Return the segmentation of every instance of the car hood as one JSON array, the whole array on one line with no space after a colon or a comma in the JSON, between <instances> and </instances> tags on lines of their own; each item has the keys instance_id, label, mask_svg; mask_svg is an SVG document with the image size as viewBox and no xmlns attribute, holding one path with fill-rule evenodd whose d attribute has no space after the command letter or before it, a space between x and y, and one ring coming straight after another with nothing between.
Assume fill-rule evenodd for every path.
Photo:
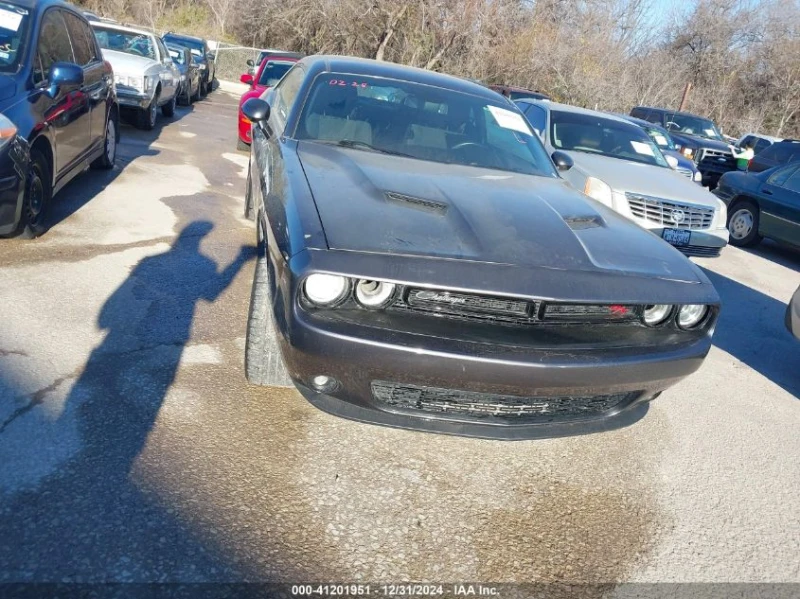
<instances>
[{"instance_id":1,"label":"car hood","mask_svg":"<svg viewBox=\"0 0 800 599\"><path fill-rule=\"evenodd\" d=\"M4 102L9 99L14 97L16 93L17 86L15 81L12 77L8 76L0 76L0 102Z\"/></svg>"},{"instance_id":2,"label":"car hood","mask_svg":"<svg viewBox=\"0 0 800 599\"><path fill-rule=\"evenodd\" d=\"M688 142L692 146L723 151L730 151L730 144L717 140L713 140L699 136L689 134L670 131L670 135L673 139L674 142L684 145Z\"/></svg>"},{"instance_id":3,"label":"car hood","mask_svg":"<svg viewBox=\"0 0 800 599\"><path fill-rule=\"evenodd\" d=\"M161 65L157 61L148 58L117 51L103 49L104 58L110 62L113 68L115 74L129 73L138 74L142 74L152 67Z\"/></svg>"},{"instance_id":4,"label":"car hood","mask_svg":"<svg viewBox=\"0 0 800 599\"><path fill-rule=\"evenodd\" d=\"M318 211L329 249L465 260L537 268L596 271L607 270L693 282L699 281L692 264L665 242L570 187L564 180L466 166L442 164L310 142L299 142L298 153Z\"/></svg>"},{"instance_id":5,"label":"car hood","mask_svg":"<svg viewBox=\"0 0 800 599\"><path fill-rule=\"evenodd\" d=\"M696 184L686 177L669 168L650 165L614 158L581 152L568 152L575 162L575 167L585 174L601 179L619 193L630 192L671 200L688 202L698 205L716 208L718 204L713 195L706 189Z\"/></svg>"}]
</instances>

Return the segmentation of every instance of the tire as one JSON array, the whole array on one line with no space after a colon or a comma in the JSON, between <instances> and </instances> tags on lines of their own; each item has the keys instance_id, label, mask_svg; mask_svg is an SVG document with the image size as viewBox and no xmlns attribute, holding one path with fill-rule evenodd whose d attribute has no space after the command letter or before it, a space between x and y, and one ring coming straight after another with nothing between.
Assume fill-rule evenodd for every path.
<instances>
[{"instance_id":1,"label":"tire","mask_svg":"<svg viewBox=\"0 0 800 599\"><path fill-rule=\"evenodd\" d=\"M250 152L250 145L245 142L239 138L238 140L237 138L237 150Z\"/></svg>"},{"instance_id":2,"label":"tire","mask_svg":"<svg viewBox=\"0 0 800 599\"><path fill-rule=\"evenodd\" d=\"M258 254L253 281L247 327L245 350L245 374L248 381L254 385L289 387L294 386L285 367L277 342L272 310L269 268L265 241L260 224L261 219L257 218Z\"/></svg>"},{"instance_id":3,"label":"tire","mask_svg":"<svg viewBox=\"0 0 800 599\"><path fill-rule=\"evenodd\" d=\"M162 114L166 117L173 117L175 113L176 106L177 100L177 93L173 95L171 100L167 103L162 106Z\"/></svg>"},{"instance_id":4,"label":"tire","mask_svg":"<svg viewBox=\"0 0 800 599\"><path fill-rule=\"evenodd\" d=\"M30 159L23 202L22 214L19 226L20 237L24 239L31 239L42 235L47 229L46 223L52 198L51 177L51 170L48 162L44 155L34 148L30 153Z\"/></svg>"},{"instance_id":5,"label":"tire","mask_svg":"<svg viewBox=\"0 0 800 599\"><path fill-rule=\"evenodd\" d=\"M201 79L199 86L198 96L201 99L205 98L207 94L206 83L205 79Z\"/></svg>"},{"instance_id":6,"label":"tire","mask_svg":"<svg viewBox=\"0 0 800 599\"><path fill-rule=\"evenodd\" d=\"M191 83L189 83L185 91L185 96L184 101L186 106L191 106L192 102L193 102L193 98L191 94Z\"/></svg>"},{"instance_id":7,"label":"tire","mask_svg":"<svg viewBox=\"0 0 800 599\"><path fill-rule=\"evenodd\" d=\"M136 127L143 130L149 131L154 129L157 117L159 93L157 93L154 97L150 105L146 108L137 110L136 115Z\"/></svg>"},{"instance_id":8,"label":"tire","mask_svg":"<svg viewBox=\"0 0 800 599\"><path fill-rule=\"evenodd\" d=\"M749 201L741 201L734 204L729 212L727 225L730 235L730 243L735 246L740 247L750 247L756 245L761 242L762 238L758 232L760 213L758 207L753 203Z\"/></svg>"},{"instance_id":9,"label":"tire","mask_svg":"<svg viewBox=\"0 0 800 599\"><path fill-rule=\"evenodd\" d=\"M109 170L113 169L116 160L117 146L119 139L119 129L117 120L113 114L109 114L104 141L104 153L91 164L92 168L105 170Z\"/></svg>"}]
</instances>

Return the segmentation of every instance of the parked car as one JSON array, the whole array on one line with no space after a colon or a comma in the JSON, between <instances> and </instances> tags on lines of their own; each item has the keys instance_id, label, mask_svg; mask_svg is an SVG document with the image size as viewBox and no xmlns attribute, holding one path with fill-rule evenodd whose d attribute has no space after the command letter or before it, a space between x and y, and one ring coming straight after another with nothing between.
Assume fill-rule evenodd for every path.
<instances>
[{"instance_id":1,"label":"parked car","mask_svg":"<svg viewBox=\"0 0 800 599\"><path fill-rule=\"evenodd\" d=\"M115 95L111 65L105 61L89 24L83 15L72 6L56 0L24 1L17 3L4 2L0 7L0 44L7 50L0 53L0 235L20 234L28 238L42 234L45 230L52 197L73 178L90 166L108 169L114 167L119 136L118 107Z\"/></svg>"},{"instance_id":2,"label":"parked car","mask_svg":"<svg viewBox=\"0 0 800 599\"><path fill-rule=\"evenodd\" d=\"M170 43L187 47L191 50L194 60L197 64L201 74L200 89L200 95L204 96L212 91L213 83L216 78L216 65L215 54L211 51L207 40L197 37L179 34L172 32L168 32L163 35L163 39L166 43Z\"/></svg>"},{"instance_id":3,"label":"parked car","mask_svg":"<svg viewBox=\"0 0 800 599\"><path fill-rule=\"evenodd\" d=\"M780 242L800 246L800 162L756 173L732 172L723 176L714 192L728 207L728 227L730 231L730 242L737 246L750 246L758 244L764 236Z\"/></svg>"},{"instance_id":4,"label":"parked car","mask_svg":"<svg viewBox=\"0 0 800 599\"><path fill-rule=\"evenodd\" d=\"M92 27L106 59L110 62L114 70L117 95L122 109L133 110L136 126L141 129L152 130L156 123L158 108L160 107L164 116L171 118L174 114L180 77L180 72L174 63L163 41L153 33L125 26L98 22L91 22Z\"/></svg>"},{"instance_id":5,"label":"parked car","mask_svg":"<svg viewBox=\"0 0 800 599\"><path fill-rule=\"evenodd\" d=\"M687 157L695 161L702 175L702 185L713 189L723 173L738 169L729 143L722 135L712 120L689 113L660 108L639 106L632 109L630 115L659 125L667 129L672 137L677 149Z\"/></svg>"},{"instance_id":6,"label":"parked car","mask_svg":"<svg viewBox=\"0 0 800 599\"><path fill-rule=\"evenodd\" d=\"M794 294L787 308L785 320L787 329L793 334L796 339L800 340L800 286Z\"/></svg>"},{"instance_id":7,"label":"parked car","mask_svg":"<svg viewBox=\"0 0 800 599\"><path fill-rule=\"evenodd\" d=\"M541 136L549 152L559 151L568 154L576 165L563 175L576 188L656 234L688 255L715 257L728 242L725 205L705 189L673 170L653 140L639 126L612 115L547 101L519 100L518 104L534 128Z\"/></svg>"},{"instance_id":8,"label":"parked car","mask_svg":"<svg viewBox=\"0 0 800 599\"><path fill-rule=\"evenodd\" d=\"M747 143L753 148L755 155L766 149L775 143L781 141L781 138L753 133L747 133L733 143L736 148L743 148Z\"/></svg>"},{"instance_id":9,"label":"parked car","mask_svg":"<svg viewBox=\"0 0 800 599\"><path fill-rule=\"evenodd\" d=\"M505 85L490 85L489 88L513 101L526 98L531 99L548 100L551 98L542 92L530 90L524 88Z\"/></svg>"},{"instance_id":10,"label":"parked car","mask_svg":"<svg viewBox=\"0 0 800 599\"><path fill-rule=\"evenodd\" d=\"M241 97L239 103L237 148L241 150L247 150L251 142L251 124L242 112L242 105L250 98L258 97L271 87L277 84L278 82L299 59L295 58L279 58L268 56L260 65L255 76L248 74L241 75L240 81L251 86Z\"/></svg>"},{"instance_id":11,"label":"parked car","mask_svg":"<svg viewBox=\"0 0 800 599\"><path fill-rule=\"evenodd\" d=\"M298 60L304 57L304 54L295 52L274 49L261 50L256 60L248 59L246 62L249 68L247 73L253 76L267 57L274 59L293 59Z\"/></svg>"},{"instance_id":12,"label":"parked car","mask_svg":"<svg viewBox=\"0 0 800 599\"><path fill-rule=\"evenodd\" d=\"M242 108L255 127L246 202L256 211L259 248L246 345L246 373L252 383L269 383L271 360L282 359L294 384L316 407L345 417L393 426L484 437L525 438L604 430L630 422L640 405L699 368L709 349L720 297L701 270L668 245L567 184L517 108L488 89L459 78L390 63L333 56L303 58L262 98L250 98ZM556 152L555 163L567 170L571 158ZM281 354L270 351L276 338Z\"/></svg>"},{"instance_id":13,"label":"parked car","mask_svg":"<svg viewBox=\"0 0 800 599\"><path fill-rule=\"evenodd\" d=\"M641 127L651 138L665 156L672 156L677 162L676 170L696 183L701 184L702 180L702 176L693 160L687 157L682 153L678 151L669 133L662 127L656 124L633 117L625 115L616 115Z\"/></svg>"},{"instance_id":14,"label":"parked car","mask_svg":"<svg viewBox=\"0 0 800 599\"><path fill-rule=\"evenodd\" d=\"M194 61L190 49L186 47L172 44L167 44L167 49L173 61L180 72L180 81L177 94L179 101L186 105L190 105L194 101L199 99L200 91L200 71L198 66Z\"/></svg>"},{"instance_id":15,"label":"parked car","mask_svg":"<svg viewBox=\"0 0 800 599\"><path fill-rule=\"evenodd\" d=\"M747 168L748 172L758 173L778 166L800 161L800 140L794 140L788 139L773 144L752 158L749 162Z\"/></svg>"}]
</instances>

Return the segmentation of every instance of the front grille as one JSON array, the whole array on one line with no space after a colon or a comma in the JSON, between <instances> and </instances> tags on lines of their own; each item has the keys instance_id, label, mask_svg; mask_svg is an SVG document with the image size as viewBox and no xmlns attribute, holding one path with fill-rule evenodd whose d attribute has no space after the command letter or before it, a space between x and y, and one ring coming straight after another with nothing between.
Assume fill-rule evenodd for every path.
<instances>
[{"instance_id":1,"label":"front grille","mask_svg":"<svg viewBox=\"0 0 800 599\"><path fill-rule=\"evenodd\" d=\"M718 167L723 167L736 168L736 162L731 151L727 151L702 148L697 151L696 162L701 165L712 165Z\"/></svg>"},{"instance_id":2,"label":"front grille","mask_svg":"<svg viewBox=\"0 0 800 599\"><path fill-rule=\"evenodd\" d=\"M696 246L691 245L687 246L675 247L687 256L704 257L718 257L721 252L721 248L717 247Z\"/></svg>"},{"instance_id":3,"label":"front grille","mask_svg":"<svg viewBox=\"0 0 800 599\"><path fill-rule=\"evenodd\" d=\"M679 203L635 193L626 192L626 197L631 211L634 216L656 223L663 226L690 229L705 229L711 226L715 212L713 208L706 208Z\"/></svg>"},{"instance_id":4,"label":"front grille","mask_svg":"<svg viewBox=\"0 0 800 599\"><path fill-rule=\"evenodd\" d=\"M535 396L527 397L493 394L395 383L384 381L373 381L371 385L373 397L376 402L389 408L418 411L442 416L465 417L472 419L501 419L510 421L533 420L554 420L601 415L638 397L640 392L601 395L547 396Z\"/></svg>"}]
</instances>

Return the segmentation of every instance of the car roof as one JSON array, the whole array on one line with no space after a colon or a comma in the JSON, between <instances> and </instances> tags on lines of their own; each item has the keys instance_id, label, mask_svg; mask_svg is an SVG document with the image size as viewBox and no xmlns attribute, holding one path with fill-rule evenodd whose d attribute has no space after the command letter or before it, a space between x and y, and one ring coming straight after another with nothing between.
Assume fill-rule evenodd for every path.
<instances>
[{"instance_id":1,"label":"car roof","mask_svg":"<svg viewBox=\"0 0 800 599\"><path fill-rule=\"evenodd\" d=\"M523 102L537 105L546 110L553 111L558 111L589 116L601 117L629 125L635 125L626 119L611 113L602 112L566 104L549 101L538 100L526 98L522 98L514 102Z\"/></svg>"},{"instance_id":2,"label":"car roof","mask_svg":"<svg viewBox=\"0 0 800 599\"><path fill-rule=\"evenodd\" d=\"M481 97L493 102L497 102L498 97L497 93L479 84L461 78L424 69L392 63L362 58L327 55L316 55L303 58L298 63L307 67L309 75L327 72L382 77L403 80L408 80L432 86L444 88Z\"/></svg>"},{"instance_id":3,"label":"car roof","mask_svg":"<svg viewBox=\"0 0 800 599\"><path fill-rule=\"evenodd\" d=\"M182 39L205 43L206 40L204 38L183 34L182 34L169 31L164 33L163 37L169 36L174 39Z\"/></svg>"},{"instance_id":4,"label":"car roof","mask_svg":"<svg viewBox=\"0 0 800 599\"><path fill-rule=\"evenodd\" d=\"M644 106L635 106L634 109L641 109L661 112L666 114L670 114L687 116L701 118L705 120L711 120L713 123L713 119L692 113L683 111L675 110L664 108Z\"/></svg>"},{"instance_id":5,"label":"car roof","mask_svg":"<svg viewBox=\"0 0 800 599\"><path fill-rule=\"evenodd\" d=\"M141 29L121 24L94 21L90 21L91 26L101 26L104 28L112 29L126 32L135 33L143 35L156 36L154 32L145 29Z\"/></svg>"},{"instance_id":6,"label":"car roof","mask_svg":"<svg viewBox=\"0 0 800 599\"><path fill-rule=\"evenodd\" d=\"M747 137L753 137L770 141L774 143L778 142L783 140L783 138L757 133L745 133L738 139L743 139Z\"/></svg>"}]
</instances>

